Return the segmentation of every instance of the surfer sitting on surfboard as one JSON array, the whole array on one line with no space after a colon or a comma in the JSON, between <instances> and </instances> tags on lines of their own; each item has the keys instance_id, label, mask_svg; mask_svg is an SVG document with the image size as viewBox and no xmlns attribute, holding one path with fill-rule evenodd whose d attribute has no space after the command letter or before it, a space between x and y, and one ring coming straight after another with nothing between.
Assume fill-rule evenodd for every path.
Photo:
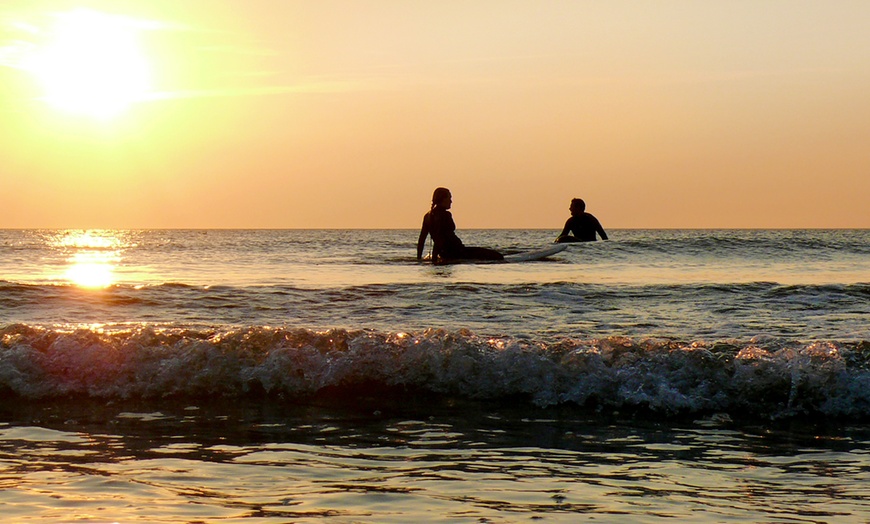
<instances>
[{"instance_id":1,"label":"surfer sitting on surfboard","mask_svg":"<svg viewBox=\"0 0 870 524\"><path fill-rule=\"evenodd\" d=\"M574 198L571 202L569 209L572 215L567 221L560 235L555 241L556 243L595 241L597 232L604 241L608 239L607 235L597 218L591 214L585 212L586 205L582 199Z\"/></svg>"},{"instance_id":2,"label":"surfer sitting on surfboard","mask_svg":"<svg viewBox=\"0 0 870 524\"><path fill-rule=\"evenodd\" d=\"M433 243L431 259L434 264L442 264L460 260L504 260L503 255L495 250L485 248L465 246L455 232L456 227L451 214L449 210L452 204L452 195L448 189L439 186L433 193L431 209L424 217L422 226L417 246L417 259L421 260L427 236L431 236Z\"/></svg>"}]
</instances>

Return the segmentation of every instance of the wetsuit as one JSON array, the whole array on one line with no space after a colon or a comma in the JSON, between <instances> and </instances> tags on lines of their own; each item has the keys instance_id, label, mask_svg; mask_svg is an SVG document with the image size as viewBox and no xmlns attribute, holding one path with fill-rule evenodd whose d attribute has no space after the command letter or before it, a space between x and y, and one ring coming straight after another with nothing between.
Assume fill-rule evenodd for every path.
<instances>
[{"instance_id":1,"label":"wetsuit","mask_svg":"<svg viewBox=\"0 0 870 524\"><path fill-rule=\"evenodd\" d=\"M503 260L503 256L496 251L485 248L465 246L455 232L456 227L450 212L437 206L424 216L417 247L417 258L421 259L427 236L431 236L433 241L433 247L431 255L433 263L449 263L450 261L463 259L468 260Z\"/></svg>"},{"instance_id":2,"label":"wetsuit","mask_svg":"<svg viewBox=\"0 0 870 524\"><path fill-rule=\"evenodd\" d=\"M607 235L603 228L596 217L589 213L583 212L583 213L572 217L568 219L562 232L555 242L565 242L596 241L596 232L604 240L608 239Z\"/></svg>"}]
</instances>

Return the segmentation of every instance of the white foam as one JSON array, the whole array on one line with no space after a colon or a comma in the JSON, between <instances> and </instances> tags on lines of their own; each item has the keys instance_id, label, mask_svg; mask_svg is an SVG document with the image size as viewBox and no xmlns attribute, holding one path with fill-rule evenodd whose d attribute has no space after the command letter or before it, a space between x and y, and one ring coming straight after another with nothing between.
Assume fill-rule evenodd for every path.
<instances>
[{"instance_id":1,"label":"white foam","mask_svg":"<svg viewBox=\"0 0 870 524\"><path fill-rule=\"evenodd\" d=\"M663 413L708 412L753 413L778 416L801 413L867 417L870 411L870 350L866 343L842 344L831 341L800 344L760 338L751 341L719 343L636 340L620 337L582 340L565 338L558 342L479 337L470 331L433 329L411 334L365 331L286 329L259 327L223 332L143 328L125 332L106 333L85 329L68 332L17 325L0 330L0 390L26 400L79 395L101 398L207 397L216 400L260 393L301 398L329 388L343 388L372 383L479 399L506 399L521 396L538 405L575 404L604 409L629 407Z\"/></svg>"}]
</instances>

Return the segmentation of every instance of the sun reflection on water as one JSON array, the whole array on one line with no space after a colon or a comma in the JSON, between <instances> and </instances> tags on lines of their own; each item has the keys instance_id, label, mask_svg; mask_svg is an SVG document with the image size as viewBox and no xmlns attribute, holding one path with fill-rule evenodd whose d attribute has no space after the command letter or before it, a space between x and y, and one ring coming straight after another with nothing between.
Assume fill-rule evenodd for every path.
<instances>
[{"instance_id":1,"label":"sun reflection on water","mask_svg":"<svg viewBox=\"0 0 870 524\"><path fill-rule=\"evenodd\" d=\"M109 287L116 282L115 271L121 260L121 250L126 244L124 240L117 232L102 230L90 230L86 231L66 232L53 241L56 246L68 250L67 266L62 278L66 281L83 288L95 289Z\"/></svg>"},{"instance_id":2,"label":"sun reflection on water","mask_svg":"<svg viewBox=\"0 0 870 524\"><path fill-rule=\"evenodd\" d=\"M112 249L117 250L124 246L125 242L116 232L107 230L88 230L86 231L67 231L54 240L54 244L59 247L83 249L102 250Z\"/></svg>"},{"instance_id":3,"label":"sun reflection on water","mask_svg":"<svg viewBox=\"0 0 870 524\"><path fill-rule=\"evenodd\" d=\"M112 260L98 260L99 257L93 257L93 254L76 254L67 270L64 274L67 280L78 286L88 288L102 288L110 286L114 283L114 264Z\"/></svg>"}]
</instances>

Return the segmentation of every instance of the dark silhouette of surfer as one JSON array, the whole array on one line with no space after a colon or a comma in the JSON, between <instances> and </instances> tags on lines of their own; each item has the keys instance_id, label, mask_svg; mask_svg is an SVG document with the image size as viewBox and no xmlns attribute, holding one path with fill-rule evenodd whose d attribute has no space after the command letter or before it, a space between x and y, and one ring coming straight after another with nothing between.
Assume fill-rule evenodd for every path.
<instances>
[{"instance_id":1,"label":"dark silhouette of surfer","mask_svg":"<svg viewBox=\"0 0 870 524\"><path fill-rule=\"evenodd\" d=\"M556 243L577 242L596 241L596 233L604 240L608 239L607 235L597 218L589 213L585 212L586 204L582 199L574 198L571 202L569 209L572 215L567 221L561 233L555 241Z\"/></svg>"},{"instance_id":2,"label":"dark silhouette of surfer","mask_svg":"<svg viewBox=\"0 0 870 524\"><path fill-rule=\"evenodd\" d=\"M433 244L431 255L431 259L434 264L444 264L466 260L476 260L497 261L504 260L503 255L497 251L486 248L465 246L459 237L455 234L456 227L449 209L452 205L452 195L448 189L439 186L433 193L431 209L424 217L420 234L417 245L417 259L421 261L427 237L431 236Z\"/></svg>"}]
</instances>

